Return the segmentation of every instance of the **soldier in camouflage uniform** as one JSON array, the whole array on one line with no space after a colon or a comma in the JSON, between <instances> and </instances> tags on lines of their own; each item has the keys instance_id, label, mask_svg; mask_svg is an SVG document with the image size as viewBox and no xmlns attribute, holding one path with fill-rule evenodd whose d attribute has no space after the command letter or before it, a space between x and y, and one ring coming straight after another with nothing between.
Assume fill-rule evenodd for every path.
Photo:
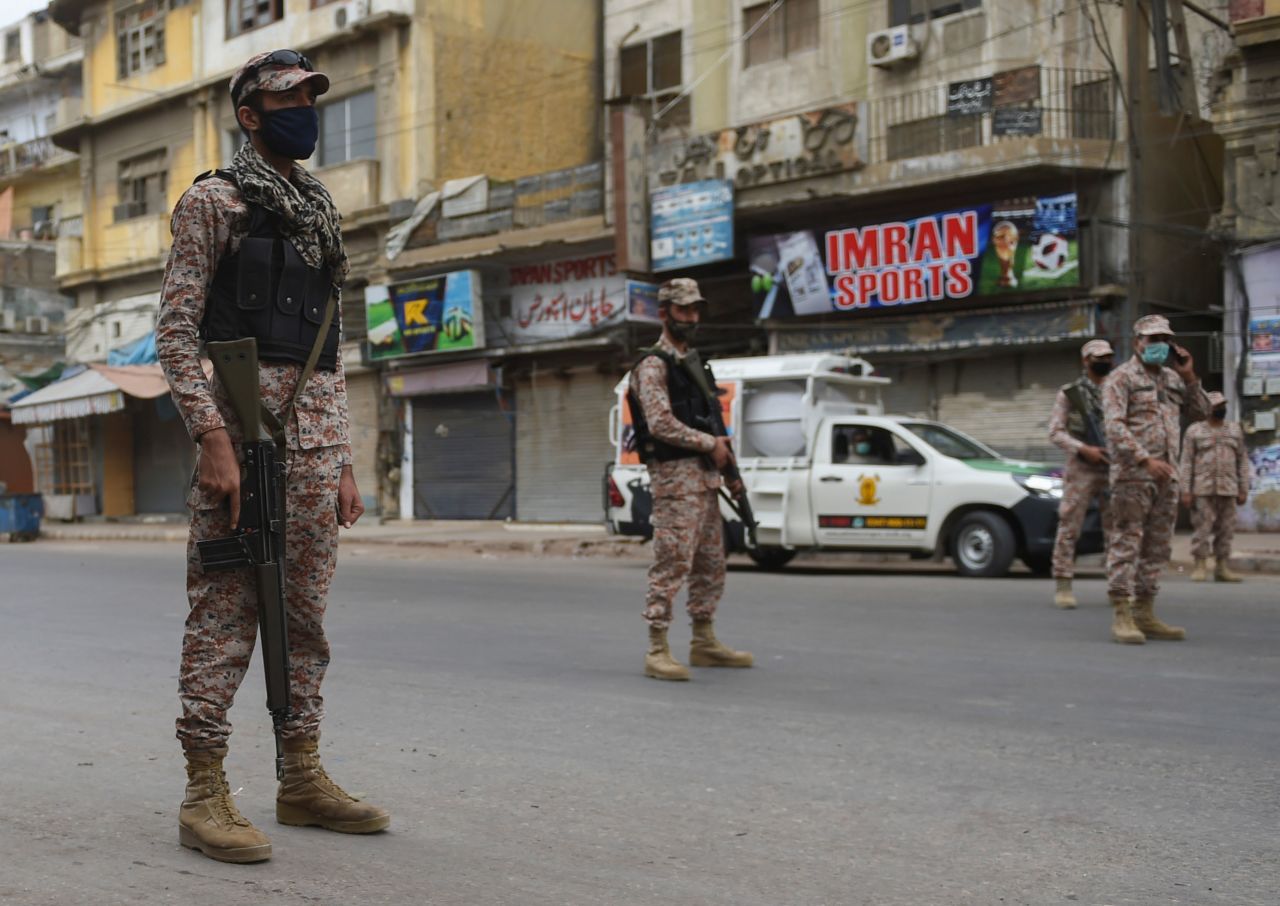
<instances>
[{"instance_id":1,"label":"soldier in camouflage uniform","mask_svg":"<svg viewBox=\"0 0 1280 906\"><path fill-rule=\"evenodd\" d=\"M1109 591L1114 612L1111 637L1118 642L1141 645L1147 638L1173 640L1185 639L1185 630L1162 623L1153 613L1160 572L1169 558L1179 496L1177 468L1181 433L1180 418L1203 419L1209 412L1208 400L1195 373L1191 355L1173 343L1174 335L1166 317L1150 314L1134 322L1134 357L1113 371L1103 386L1103 405L1111 468L1111 531L1107 560Z\"/></svg>"},{"instance_id":2,"label":"soldier in camouflage uniform","mask_svg":"<svg viewBox=\"0 0 1280 906\"><path fill-rule=\"evenodd\" d=\"M1088 420L1102 430L1103 421L1101 387L1113 364L1113 351L1107 340L1095 339L1082 346L1083 374L1072 383L1064 386L1058 392L1049 425L1049 440L1068 454L1052 563L1053 575L1056 581L1055 606L1071 610L1078 605L1072 589L1076 548L1082 524L1091 502L1096 499L1105 525L1108 507L1109 465L1105 447L1089 444ZM1085 403L1088 418L1073 404L1072 397Z\"/></svg>"},{"instance_id":3,"label":"soldier in camouflage uniform","mask_svg":"<svg viewBox=\"0 0 1280 906\"><path fill-rule=\"evenodd\" d=\"M751 667L754 656L725 646L714 637L713 621L725 581L725 549L718 495L721 482L719 471L733 459L728 439L710 434L705 419L696 417L700 406L716 404L695 388L683 365L706 303L693 279L678 278L665 282L658 292L663 334L654 348L647 350L630 374L630 398L639 451L648 468L653 496L654 563L649 572L644 617L649 626L650 645L645 660L645 675L663 680L689 680L689 670L671 655L667 639L675 596L688 581L688 611L694 628L689 657L693 666L724 667Z\"/></svg>"},{"instance_id":4,"label":"soldier in camouflage uniform","mask_svg":"<svg viewBox=\"0 0 1280 906\"><path fill-rule=\"evenodd\" d=\"M1196 563L1191 579L1204 582L1207 578L1207 559L1211 550L1215 558L1214 579L1221 582L1241 582L1242 578L1228 569L1236 518L1236 506L1246 503L1250 481L1250 465L1240 424L1226 422L1227 403L1222 393L1216 391L1208 395L1211 411L1209 419L1191 425L1185 434L1179 473L1183 504L1191 510L1193 527L1192 551Z\"/></svg>"},{"instance_id":5,"label":"soldier in camouflage uniform","mask_svg":"<svg viewBox=\"0 0 1280 906\"><path fill-rule=\"evenodd\" d=\"M354 799L329 779L319 761L318 742L323 709L320 687L331 655L322 622L335 565L338 526L350 527L364 511L351 469L346 390L335 319L323 337L320 312L339 290L348 270L337 212L326 189L294 161L310 157L317 137L315 97L328 89L329 80L294 51L277 51L252 57L231 79L231 99L248 140L228 170L203 175L181 198L171 218L173 241L163 283L156 347L174 399L200 452L187 503L192 512L187 557L188 612L179 675L181 711L176 730L187 760L188 786L180 811L180 842L214 859L239 863L269 859L272 844L235 808L222 767L231 728L226 714L249 666L258 624L256 590L250 570L203 573L195 542L229 535L239 520L241 429L224 388L201 368L200 341L252 335L259 339L261 400L276 416L293 408L286 422L286 589L291 711L284 729L285 775L277 794L277 820L363 834L389 826L386 811ZM271 278L256 277L242 265L262 246L247 242L249 233L285 254ZM301 391L294 394L307 356L323 342L319 363ZM284 292L300 276L306 289L296 305ZM254 312L265 312L269 331L245 327ZM247 303L259 293L269 302L256 308Z\"/></svg>"}]
</instances>

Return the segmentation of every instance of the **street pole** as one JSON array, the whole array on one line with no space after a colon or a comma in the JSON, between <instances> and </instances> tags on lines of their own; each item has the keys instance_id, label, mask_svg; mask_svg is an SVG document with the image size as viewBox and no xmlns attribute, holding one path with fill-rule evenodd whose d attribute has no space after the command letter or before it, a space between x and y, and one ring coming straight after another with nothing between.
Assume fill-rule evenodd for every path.
<instances>
[{"instance_id":1,"label":"street pole","mask_svg":"<svg viewBox=\"0 0 1280 906\"><path fill-rule=\"evenodd\" d=\"M1121 308L1121 321L1118 338L1122 356L1126 357L1132 353L1132 324L1143 312L1144 282L1141 221L1143 196L1142 171L1143 158L1142 137L1144 113L1144 92L1148 66L1148 36L1146 0L1124 0L1124 30L1126 45L1126 68L1125 83L1128 134L1127 201L1127 240L1128 270L1127 293Z\"/></svg>"}]
</instances>

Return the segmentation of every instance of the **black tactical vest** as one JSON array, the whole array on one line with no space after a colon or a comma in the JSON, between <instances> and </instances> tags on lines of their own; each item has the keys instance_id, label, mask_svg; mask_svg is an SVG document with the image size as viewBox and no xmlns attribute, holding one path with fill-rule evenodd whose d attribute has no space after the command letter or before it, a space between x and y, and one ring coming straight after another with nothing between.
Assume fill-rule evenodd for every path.
<instances>
[{"instance_id":1,"label":"black tactical vest","mask_svg":"<svg viewBox=\"0 0 1280 906\"><path fill-rule=\"evenodd\" d=\"M236 252L221 259L206 300L201 330L202 341L224 341L253 337L257 340L259 360L269 362L289 362L305 364L315 344L332 287L329 269L308 267L291 242L283 236L278 215L251 204L249 229ZM340 330L336 312L332 318L316 366L317 370L332 371L336 370ZM235 175L228 171L216 170L201 175L195 182L215 176L236 184Z\"/></svg>"},{"instance_id":2,"label":"black tactical vest","mask_svg":"<svg viewBox=\"0 0 1280 906\"><path fill-rule=\"evenodd\" d=\"M1087 376L1082 376L1076 380L1062 386L1061 390L1065 392L1073 387L1078 387L1083 398L1089 406L1091 416L1100 429L1104 422L1104 414L1100 404L1100 390L1091 382ZM1068 433L1077 440L1088 443L1088 436L1084 414L1074 405L1069 405L1066 429Z\"/></svg>"},{"instance_id":3,"label":"black tactical vest","mask_svg":"<svg viewBox=\"0 0 1280 906\"><path fill-rule=\"evenodd\" d=\"M635 366L652 356L662 359L666 365L668 392L673 413L678 421L697 430L712 434L717 433L714 423L712 406L719 403L709 400L683 366L664 350L655 348L645 351ZM652 461L663 462L704 456L701 452L668 444L654 437L651 433L641 405L633 388L628 388L628 398L635 435L635 448L644 464ZM701 364L707 375L708 386L715 387L715 381L709 365L705 362Z\"/></svg>"}]
</instances>

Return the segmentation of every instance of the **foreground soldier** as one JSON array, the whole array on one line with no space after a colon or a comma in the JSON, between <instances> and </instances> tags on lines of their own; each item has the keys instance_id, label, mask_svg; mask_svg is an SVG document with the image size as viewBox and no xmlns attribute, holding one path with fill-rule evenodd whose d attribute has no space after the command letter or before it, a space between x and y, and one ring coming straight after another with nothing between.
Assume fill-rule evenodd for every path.
<instances>
[{"instance_id":1,"label":"foreground soldier","mask_svg":"<svg viewBox=\"0 0 1280 906\"><path fill-rule=\"evenodd\" d=\"M1082 524L1091 501L1097 499L1104 527L1107 523L1109 466L1102 429L1103 421L1101 386L1113 365L1113 351L1107 340L1095 339L1082 346L1083 375L1059 389L1049 424L1049 439L1067 454L1062 500L1059 506L1058 525L1052 560L1052 569L1056 584L1054 602L1059 608L1072 609L1078 605L1072 589L1076 548Z\"/></svg>"},{"instance_id":2,"label":"foreground soldier","mask_svg":"<svg viewBox=\"0 0 1280 906\"><path fill-rule=\"evenodd\" d=\"M1112 373L1102 388L1105 424L1111 463L1111 536L1108 544L1107 569L1113 613L1112 638L1119 643L1142 644L1147 639L1184 640L1185 629L1166 625L1154 616L1154 600L1159 590L1159 574L1169 558L1178 502L1177 469L1180 435L1180 416L1199 421L1209 413L1208 399L1198 380L1191 355L1173 343L1173 333L1165 316L1151 315L1138 319L1134 326L1135 355Z\"/></svg>"},{"instance_id":3,"label":"foreground soldier","mask_svg":"<svg viewBox=\"0 0 1280 906\"><path fill-rule=\"evenodd\" d=\"M364 510L351 471L345 379L338 347L339 327L330 296L339 292L348 269L337 212L325 187L293 162L312 156L319 129L314 98L328 89L329 80L294 51L277 51L251 58L231 80L231 98L249 142L239 150L229 170L203 175L182 197L172 216L173 244L164 279L156 345L173 397L199 450L198 471L188 498L191 516L187 580L189 606L178 685L182 710L176 729L187 760L188 787L180 812L180 843L229 863L261 861L271 856L270 840L237 811L222 768L231 728L226 715L250 662L256 638L259 601L249 571L203 572L195 543L229 535L239 519L241 430L223 386L207 381L199 359L198 341L256 337L261 364L259 379L262 404L282 422L287 457L285 526L287 627L291 668L290 712L284 726L284 775L277 795L277 821L292 825L312 825L363 834L387 828L390 819L384 810L356 801L329 779L319 761L318 742L323 708L320 687L330 656L322 622L335 565L338 522L349 528ZM298 388L307 360L318 354L313 374Z\"/></svg>"},{"instance_id":4,"label":"foreground soldier","mask_svg":"<svg viewBox=\"0 0 1280 906\"><path fill-rule=\"evenodd\" d=\"M752 667L753 655L726 647L716 639L712 623L725 582L725 549L718 494L721 481L719 471L733 461L728 439L709 434L711 402L683 366L706 303L693 279L679 278L667 281L658 291L663 333L656 346L647 351L630 373L630 395L638 449L648 468L653 496L654 564L650 570L644 616L649 625L650 644L645 660L645 675L664 680L689 680L690 673L670 653L667 634L672 618L674 597L688 580L688 610L694 626L689 658L693 666L722 667Z\"/></svg>"},{"instance_id":5,"label":"foreground soldier","mask_svg":"<svg viewBox=\"0 0 1280 906\"><path fill-rule=\"evenodd\" d=\"M1250 467L1240 424L1225 422L1227 405L1224 395L1216 391L1207 395L1212 411L1208 420L1192 424L1185 433L1179 476L1183 504L1191 510L1193 528L1192 551L1196 563L1191 579L1204 582L1207 578L1207 559L1211 549L1215 558L1214 579L1220 582L1241 582L1242 578L1228 569L1236 519L1236 506L1246 503L1249 491Z\"/></svg>"}]
</instances>

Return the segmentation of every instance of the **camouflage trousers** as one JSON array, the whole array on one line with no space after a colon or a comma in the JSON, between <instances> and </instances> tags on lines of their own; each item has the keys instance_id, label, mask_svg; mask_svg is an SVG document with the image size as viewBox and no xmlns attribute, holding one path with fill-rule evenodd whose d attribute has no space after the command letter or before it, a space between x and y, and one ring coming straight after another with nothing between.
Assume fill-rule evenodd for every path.
<instances>
[{"instance_id":1,"label":"camouflage trousers","mask_svg":"<svg viewBox=\"0 0 1280 906\"><path fill-rule=\"evenodd\" d=\"M1063 495L1058 512L1058 524L1052 558L1052 573L1055 578L1073 578L1077 545L1082 525L1092 500L1097 499L1105 532L1107 528L1109 502L1108 495L1109 474L1105 466L1101 468L1091 467L1074 459L1068 464L1064 477Z\"/></svg>"},{"instance_id":2,"label":"camouflage trousers","mask_svg":"<svg viewBox=\"0 0 1280 906\"><path fill-rule=\"evenodd\" d=\"M1236 499L1230 496L1216 495L1198 495L1193 498L1191 517L1193 526L1192 552L1195 559L1208 559L1211 552L1214 557L1224 563L1229 559L1235 530L1236 518Z\"/></svg>"},{"instance_id":3,"label":"camouflage trousers","mask_svg":"<svg viewBox=\"0 0 1280 906\"><path fill-rule=\"evenodd\" d=\"M203 573L197 556L196 541L230 535L230 515L225 501L216 506L195 486L187 502L192 509L187 557L187 587L190 609L186 620L179 674L180 716L176 722L178 738L186 750L224 746L232 730L227 713L250 664L258 631L258 595L250 570ZM286 478L286 625L289 644L291 717L283 729L286 739L317 735L324 711L320 688L331 654L322 623L337 556L337 490L341 468L338 447L293 451Z\"/></svg>"},{"instance_id":4,"label":"camouflage trousers","mask_svg":"<svg viewBox=\"0 0 1280 906\"><path fill-rule=\"evenodd\" d=\"M677 495L656 495L652 514L654 562L648 573L648 588L643 617L655 628L668 628L672 620L674 600L683 584L688 583L688 612L693 619L709 620L714 617L725 583L725 555L722 518L720 514L718 494L714 489Z\"/></svg>"},{"instance_id":5,"label":"camouflage trousers","mask_svg":"<svg viewBox=\"0 0 1280 906\"><path fill-rule=\"evenodd\" d=\"M1107 562L1109 593L1112 597L1154 598L1159 591L1159 575L1170 557L1179 494L1177 482L1171 480L1162 483L1151 481L1119 481L1112 486Z\"/></svg>"}]
</instances>

